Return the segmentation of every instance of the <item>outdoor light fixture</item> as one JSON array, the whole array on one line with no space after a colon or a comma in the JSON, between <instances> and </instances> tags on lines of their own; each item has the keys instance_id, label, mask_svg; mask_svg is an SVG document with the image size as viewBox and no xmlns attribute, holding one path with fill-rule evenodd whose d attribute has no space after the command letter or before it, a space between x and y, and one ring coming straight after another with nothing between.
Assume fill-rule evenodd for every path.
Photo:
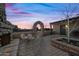
<instances>
[{"instance_id":1,"label":"outdoor light fixture","mask_svg":"<svg viewBox=\"0 0 79 59\"><path fill-rule=\"evenodd\" d=\"M53 24L52 27L53 28L54 28Z\"/></svg>"},{"instance_id":2,"label":"outdoor light fixture","mask_svg":"<svg viewBox=\"0 0 79 59\"><path fill-rule=\"evenodd\" d=\"M68 25L65 25L66 28L68 28Z\"/></svg>"}]
</instances>

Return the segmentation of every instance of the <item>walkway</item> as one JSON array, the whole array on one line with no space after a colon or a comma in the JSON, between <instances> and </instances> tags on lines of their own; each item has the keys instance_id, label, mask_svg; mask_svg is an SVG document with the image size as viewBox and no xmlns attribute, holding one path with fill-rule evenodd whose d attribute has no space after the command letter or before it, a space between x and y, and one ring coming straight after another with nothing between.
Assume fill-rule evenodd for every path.
<instances>
[{"instance_id":1,"label":"walkway","mask_svg":"<svg viewBox=\"0 0 79 59\"><path fill-rule=\"evenodd\" d=\"M36 39L29 42L28 42L25 40L20 40L20 44L19 51L18 55L21 56L67 56L69 54L65 52L64 52L59 49L55 48L56 47L51 46L51 39L54 39L56 37L54 36L46 36L44 37L38 36Z\"/></svg>"}]
</instances>

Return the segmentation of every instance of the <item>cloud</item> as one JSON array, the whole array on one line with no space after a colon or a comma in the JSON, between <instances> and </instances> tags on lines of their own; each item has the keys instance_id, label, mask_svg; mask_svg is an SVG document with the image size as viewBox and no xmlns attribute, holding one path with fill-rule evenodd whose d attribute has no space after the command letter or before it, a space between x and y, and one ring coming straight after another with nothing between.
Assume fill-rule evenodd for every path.
<instances>
[{"instance_id":1,"label":"cloud","mask_svg":"<svg viewBox=\"0 0 79 59\"><path fill-rule=\"evenodd\" d=\"M60 19L62 16L58 14L53 13L55 14L50 15L46 15L35 13L33 14L35 14L34 17L28 17L21 15L23 16L15 16L17 15L13 16L9 16L7 17L9 21L10 20L13 24L18 25L19 28L24 28L28 29L26 28L31 29L33 25L36 21L40 21L44 23L45 27L45 28L49 28L50 27L49 23L52 22L59 20L62 20Z\"/></svg>"},{"instance_id":2,"label":"cloud","mask_svg":"<svg viewBox=\"0 0 79 59\"><path fill-rule=\"evenodd\" d=\"M58 21L62 19L63 21L63 17L66 17L61 13L66 12L62 10L65 10L65 5L67 4L28 4L24 3L26 4L21 4L7 3L6 5L6 9L7 19L11 22L16 25L18 25L19 28L32 28L32 26L34 23L34 22L38 21L42 21L44 23L45 27L49 27L49 23L51 22ZM69 7L71 11L73 7L73 5L72 8ZM77 9L77 12L74 13L79 13ZM78 3L77 7L79 5Z\"/></svg>"},{"instance_id":3,"label":"cloud","mask_svg":"<svg viewBox=\"0 0 79 59\"><path fill-rule=\"evenodd\" d=\"M32 27L34 23L29 22L25 21L18 21L20 22L16 22L12 23L18 26L18 28L25 29L32 29ZM46 28L50 28L50 27L49 23L44 23L44 27Z\"/></svg>"},{"instance_id":4,"label":"cloud","mask_svg":"<svg viewBox=\"0 0 79 59\"><path fill-rule=\"evenodd\" d=\"M17 28L26 29L31 29L32 28L32 24L26 21L17 21L19 22L15 22L13 23L19 27Z\"/></svg>"},{"instance_id":5,"label":"cloud","mask_svg":"<svg viewBox=\"0 0 79 59\"><path fill-rule=\"evenodd\" d=\"M7 3L5 4L6 8L13 8L14 5L15 7L16 3Z\"/></svg>"}]
</instances>

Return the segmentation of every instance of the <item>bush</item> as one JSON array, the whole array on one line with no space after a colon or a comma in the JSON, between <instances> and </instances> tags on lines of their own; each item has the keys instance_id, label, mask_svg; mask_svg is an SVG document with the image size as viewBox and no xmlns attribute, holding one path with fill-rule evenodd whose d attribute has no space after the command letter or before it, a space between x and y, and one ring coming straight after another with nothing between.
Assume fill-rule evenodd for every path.
<instances>
[{"instance_id":1,"label":"bush","mask_svg":"<svg viewBox=\"0 0 79 59\"><path fill-rule=\"evenodd\" d=\"M77 30L74 31L70 34L75 37L79 37L79 31L75 31Z\"/></svg>"}]
</instances>

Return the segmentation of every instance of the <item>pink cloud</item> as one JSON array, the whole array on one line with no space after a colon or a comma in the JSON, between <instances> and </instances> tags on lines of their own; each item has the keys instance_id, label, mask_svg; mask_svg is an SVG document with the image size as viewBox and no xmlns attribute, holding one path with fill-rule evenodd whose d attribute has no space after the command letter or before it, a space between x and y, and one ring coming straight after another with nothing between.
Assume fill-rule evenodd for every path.
<instances>
[{"instance_id":1,"label":"pink cloud","mask_svg":"<svg viewBox=\"0 0 79 59\"><path fill-rule=\"evenodd\" d=\"M16 4L14 3L7 3L5 4L7 9L11 10L12 13L19 14L20 16L20 14L28 16L33 16L33 14L26 11L21 11L21 9L12 7Z\"/></svg>"},{"instance_id":2,"label":"pink cloud","mask_svg":"<svg viewBox=\"0 0 79 59\"><path fill-rule=\"evenodd\" d=\"M30 13L24 12L17 11L19 12L14 11L15 14L23 14L27 16L34 16Z\"/></svg>"},{"instance_id":3,"label":"pink cloud","mask_svg":"<svg viewBox=\"0 0 79 59\"><path fill-rule=\"evenodd\" d=\"M13 13L18 14L23 14L27 16L34 16L32 14L27 12L21 11L19 10L21 9L11 9Z\"/></svg>"},{"instance_id":4,"label":"pink cloud","mask_svg":"<svg viewBox=\"0 0 79 59\"><path fill-rule=\"evenodd\" d=\"M32 24L25 21L22 21L18 22L13 23L19 27L17 28L26 29L31 29L32 28Z\"/></svg>"},{"instance_id":5,"label":"pink cloud","mask_svg":"<svg viewBox=\"0 0 79 59\"><path fill-rule=\"evenodd\" d=\"M26 29L32 29L33 24L30 22L24 21L21 21L13 23L19 27L17 28ZM44 27L46 28L50 28L50 27L49 23L44 23ZM39 25L38 27L40 28Z\"/></svg>"},{"instance_id":6,"label":"pink cloud","mask_svg":"<svg viewBox=\"0 0 79 59\"><path fill-rule=\"evenodd\" d=\"M20 9L15 8L13 9L11 10L13 11L18 11Z\"/></svg>"},{"instance_id":7,"label":"pink cloud","mask_svg":"<svg viewBox=\"0 0 79 59\"><path fill-rule=\"evenodd\" d=\"M7 3L4 5L8 8L9 8L15 5L15 3Z\"/></svg>"},{"instance_id":8,"label":"pink cloud","mask_svg":"<svg viewBox=\"0 0 79 59\"><path fill-rule=\"evenodd\" d=\"M50 28L50 24L48 23L44 23L44 28Z\"/></svg>"}]
</instances>

